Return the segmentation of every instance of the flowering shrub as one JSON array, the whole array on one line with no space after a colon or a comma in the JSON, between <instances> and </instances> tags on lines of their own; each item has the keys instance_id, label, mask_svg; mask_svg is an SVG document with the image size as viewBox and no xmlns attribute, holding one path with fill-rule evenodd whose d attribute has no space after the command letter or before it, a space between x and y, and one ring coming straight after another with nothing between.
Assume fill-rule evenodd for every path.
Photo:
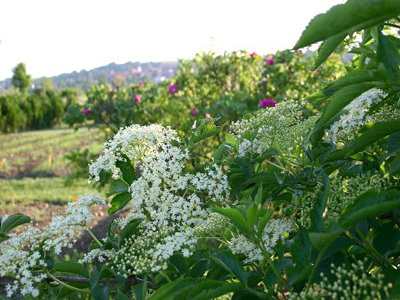
<instances>
[{"instance_id":1,"label":"flowering shrub","mask_svg":"<svg viewBox=\"0 0 400 300\"><path fill-rule=\"evenodd\" d=\"M105 204L99 196L84 196L69 205L66 213L56 218L43 232L28 225L27 231L16 233L11 229L30 220L22 215L3 216L0 225L0 275L9 280L8 296L18 293L35 297L83 297L87 294L96 299L214 299L220 297L243 299L395 299L400 297L400 153L399 85L400 71L399 37L390 34L389 27L398 27L399 1L384 0L385 6L375 1L349 0L312 20L297 44L296 49L322 40L316 64L321 64L350 32L363 29L363 42L351 51L359 54L346 74L311 97L317 103L326 102L322 111L310 111L309 102L292 99L275 103L231 124L229 134L211 118L197 119L183 139L176 130L160 125L133 125L120 128L113 138L104 144L103 152L90 166L90 180L98 181L109 176L110 215L126 208L127 214L111 222L105 239L96 239L87 226L90 204ZM59 262L57 255L63 246L70 247L83 229L91 233L94 241L79 262ZM222 138L210 158L198 157L206 140L215 136ZM189 91L183 87L171 102Z\"/></svg>"}]
</instances>

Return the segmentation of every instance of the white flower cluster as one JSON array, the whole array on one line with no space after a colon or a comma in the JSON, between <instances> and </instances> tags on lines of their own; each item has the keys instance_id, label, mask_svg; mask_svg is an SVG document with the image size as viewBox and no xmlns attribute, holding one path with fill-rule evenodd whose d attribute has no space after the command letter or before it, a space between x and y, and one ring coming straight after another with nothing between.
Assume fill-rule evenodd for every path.
<instances>
[{"instance_id":1,"label":"white flower cluster","mask_svg":"<svg viewBox=\"0 0 400 300\"><path fill-rule=\"evenodd\" d=\"M93 217L88 208L95 204L106 204L106 202L97 195L86 195L78 197L78 201L69 203L66 212L62 215L54 217L49 226L45 227L42 231L31 226L27 226L26 230L19 234L10 234L10 238L0 243L0 276L10 275L15 276L16 280L11 284L6 286L7 296L11 297L19 288L22 295L30 294L34 297L38 297L39 291L34 285L48 276L42 271L47 267L39 250L49 251L53 250L56 254L60 254L62 247L71 247L85 227L87 222L91 221ZM34 267L36 272L31 272Z\"/></svg>"},{"instance_id":2,"label":"white flower cluster","mask_svg":"<svg viewBox=\"0 0 400 300\"><path fill-rule=\"evenodd\" d=\"M314 116L307 119L303 119L302 114L303 103L299 103L293 100L279 103L274 107L266 108L247 120L245 119L237 122L232 125L232 131L237 137L239 141L238 151L240 156L244 156L250 153L255 153L260 155L265 151L271 148L278 150L282 155L289 155L295 149L296 145L300 145L304 142L304 138L313 127L318 117Z\"/></svg>"},{"instance_id":3,"label":"white flower cluster","mask_svg":"<svg viewBox=\"0 0 400 300\"><path fill-rule=\"evenodd\" d=\"M209 215L209 206L213 203L226 203L229 196L229 187L227 177L216 164L205 167L202 171L188 170L185 163L189 161L189 152L172 144L179 141L179 137L175 131L163 128L159 125L143 126L134 125L120 130L116 136L106 144L104 154L90 168L92 177L96 179L101 169L110 170L117 174L115 163L125 155L131 160L140 176L130 185L129 190L132 195L131 208L126 217L118 219L118 228L122 229L131 221L135 219L141 219L140 234L129 238L118 252L111 250L106 254L101 255L110 257L110 263L126 271L126 275L137 274L147 271L156 271L166 267L166 261L170 256L179 251L188 256L197 239L193 232L193 228L205 222ZM86 257L96 257L90 254Z\"/></svg>"},{"instance_id":4,"label":"white flower cluster","mask_svg":"<svg viewBox=\"0 0 400 300\"><path fill-rule=\"evenodd\" d=\"M89 180L94 179L98 182L101 170L110 170L113 174L114 179L120 178L121 170L115 165L118 160L123 161L121 153L125 154L131 161L135 162L140 161L142 157L149 157L155 155L159 152L159 148L164 145L168 145L175 141L179 141L179 139L174 131L157 124L142 126L136 124L120 129L114 137L103 145L103 154L93 163L89 167Z\"/></svg>"},{"instance_id":5,"label":"white flower cluster","mask_svg":"<svg viewBox=\"0 0 400 300\"><path fill-rule=\"evenodd\" d=\"M261 238L264 249L270 254L274 253L273 249L277 244L279 240L284 240L287 234L291 231L293 226L292 222L281 219L271 219L267 224L264 230ZM230 248L233 254L243 254L246 256L245 263L250 263L256 261L260 261L264 258L262 252L259 246L250 241L249 241L244 235L240 234L232 238L230 242Z\"/></svg>"},{"instance_id":6,"label":"white flower cluster","mask_svg":"<svg viewBox=\"0 0 400 300\"><path fill-rule=\"evenodd\" d=\"M373 88L365 92L350 103L344 108L345 114L342 114L338 120L332 124L330 128L326 131L325 136L325 140L334 144L338 142L344 142L352 139L362 127L366 124L371 121L371 116L368 116L368 113L371 107L372 106L381 102L388 94L381 90Z\"/></svg>"}]
</instances>

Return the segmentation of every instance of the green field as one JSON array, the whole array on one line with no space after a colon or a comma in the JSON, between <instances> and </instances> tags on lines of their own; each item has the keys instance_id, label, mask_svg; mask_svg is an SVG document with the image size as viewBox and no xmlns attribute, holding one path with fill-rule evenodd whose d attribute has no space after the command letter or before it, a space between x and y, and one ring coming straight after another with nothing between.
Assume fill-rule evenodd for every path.
<instances>
[{"instance_id":1,"label":"green field","mask_svg":"<svg viewBox=\"0 0 400 300\"><path fill-rule=\"evenodd\" d=\"M68 176L72 172L70 163L65 156L72 150L83 150L88 149L96 154L100 152L104 137L98 129L88 128L82 128L77 131L65 128L35 131L0 135L0 201L1 205L0 213L12 213L25 211L24 207L35 205L41 208L43 203L50 205L62 205L71 200L75 194L92 193L97 191L84 179L76 181L73 186L66 186L65 183Z\"/></svg>"}]
</instances>

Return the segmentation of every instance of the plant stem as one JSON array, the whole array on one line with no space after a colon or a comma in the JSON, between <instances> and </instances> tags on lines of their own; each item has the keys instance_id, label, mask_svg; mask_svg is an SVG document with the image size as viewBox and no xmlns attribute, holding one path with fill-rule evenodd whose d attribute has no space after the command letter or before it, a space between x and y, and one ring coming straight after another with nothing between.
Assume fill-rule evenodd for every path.
<instances>
[{"instance_id":1,"label":"plant stem","mask_svg":"<svg viewBox=\"0 0 400 300\"><path fill-rule=\"evenodd\" d=\"M261 242L260 244L261 248L261 249L263 253L264 257L268 263L272 270L275 275L280 283L284 286L287 291L289 291L292 289L286 281L282 277L280 273L275 266L272 261L270 257L270 255L265 249Z\"/></svg>"},{"instance_id":2,"label":"plant stem","mask_svg":"<svg viewBox=\"0 0 400 300\"><path fill-rule=\"evenodd\" d=\"M367 249L380 259L382 264L386 264L387 266L391 268L396 269L391 263L389 260L388 260L375 249L369 242L359 229L355 225L355 230L358 235Z\"/></svg>"},{"instance_id":3,"label":"plant stem","mask_svg":"<svg viewBox=\"0 0 400 300\"><path fill-rule=\"evenodd\" d=\"M313 280L314 277L319 265L322 258L325 252L325 249L328 247L326 247L321 251L320 251L316 261L315 262L308 281L307 284L307 286L306 291L308 292L312 284Z\"/></svg>"},{"instance_id":4,"label":"plant stem","mask_svg":"<svg viewBox=\"0 0 400 300\"><path fill-rule=\"evenodd\" d=\"M169 283L172 282L172 281L164 270L163 270L160 272L163 276Z\"/></svg>"},{"instance_id":5,"label":"plant stem","mask_svg":"<svg viewBox=\"0 0 400 300\"><path fill-rule=\"evenodd\" d=\"M45 273L46 271L47 276L64 287L66 288L74 291L86 293L90 293L91 292L85 289L81 289L67 284L61 281L50 273L50 272L46 270Z\"/></svg>"},{"instance_id":6,"label":"plant stem","mask_svg":"<svg viewBox=\"0 0 400 300\"><path fill-rule=\"evenodd\" d=\"M88 226L87 228L86 228L89 234L97 244L101 247L104 245L100 242L89 228Z\"/></svg>"}]
</instances>

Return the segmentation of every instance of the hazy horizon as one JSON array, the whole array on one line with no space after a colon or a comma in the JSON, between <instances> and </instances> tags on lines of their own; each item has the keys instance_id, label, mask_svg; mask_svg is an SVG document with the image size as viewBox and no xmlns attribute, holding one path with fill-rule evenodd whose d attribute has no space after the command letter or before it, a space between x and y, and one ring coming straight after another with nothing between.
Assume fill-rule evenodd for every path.
<instances>
[{"instance_id":1,"label":"hazy horizon","mask_svg":"<svg viewBox=\"0 0 400 300\"><path fill-rule=\"evenodd\" d=\"M13 68L22 61L26 64L28 73L34 78L54 76L75 71L89 70L112 63L121 64L129 62L161 62L189 58L201 51L213 51L218 53L242 50L264 54L293 47L306 25L316 14L324 12L335 4L344 3L344 0L305 0L301 1L287 0L276 1L256 0L251 2L222 0L201 2L173 0L168 2L160 1L97 1L89 0L82 2L76 0L64 1L55 1L43 0L39 1L18 0L0 2L0 81L11 77Z\"/></svg>"}]
</instances>

